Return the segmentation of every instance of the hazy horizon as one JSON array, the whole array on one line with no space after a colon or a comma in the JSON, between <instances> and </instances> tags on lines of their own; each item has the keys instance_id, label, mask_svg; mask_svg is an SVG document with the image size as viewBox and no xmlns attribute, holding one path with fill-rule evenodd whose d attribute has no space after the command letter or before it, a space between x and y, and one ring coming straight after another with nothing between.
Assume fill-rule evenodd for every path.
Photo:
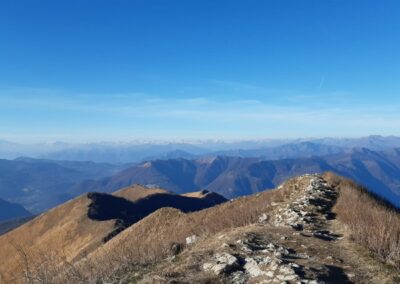
<instances>
[{"instance_id":1,"label":"hazy horizon","mask_svg":"<svg viewBox=\"0 0 400 284\"><path fill-rule=\"evenodd\" d=\"M400 138L400 135L389 135L369 134L371 135L359 136L342 136L298 137L271 137L249 138L197 138L187 138L165 139L135 138L122 140L47 140L34 140L32 141L7 139L0 136L0 142L24 145L51 144L81 145L90 144L123 144L130 145L139 144L137 145L144 144L184 144L227 143L234 143L259 142L283 142L287 141L288 143L297 141L298 142L305 142L317 140L331 139L338 140L350 140L365 139L373 137L374 138Z\"/></svg>"}]
</instances>

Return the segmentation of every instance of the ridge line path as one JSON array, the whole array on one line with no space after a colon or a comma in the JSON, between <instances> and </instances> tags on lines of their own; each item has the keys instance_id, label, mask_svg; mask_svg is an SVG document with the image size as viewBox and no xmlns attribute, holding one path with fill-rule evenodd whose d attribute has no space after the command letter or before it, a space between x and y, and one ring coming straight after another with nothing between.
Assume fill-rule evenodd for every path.
<instances>
[{"instance_id":1,"label":"ridge line path","mask_svg":"<svg viewBox=\"0 0 400 284\"><path fill-rule=\"evenodd\" d=\"M252 283L294 283L298 284L337 283L393 283L382 269L381 265L368 256L357 246L351 242L345 228L335 217L334 206L340 191L327 182L322 175L302 175L281 185L278 189L285 187L287 196L280 202L272 202L268 205L270 209L260 216L259 223L228 230L200 241L179 256L180 260L176 262L172 261L160 266L155 275L151 273L142 279L141 283L233 283L237 284Z\"/></svg>"}]
</instances>

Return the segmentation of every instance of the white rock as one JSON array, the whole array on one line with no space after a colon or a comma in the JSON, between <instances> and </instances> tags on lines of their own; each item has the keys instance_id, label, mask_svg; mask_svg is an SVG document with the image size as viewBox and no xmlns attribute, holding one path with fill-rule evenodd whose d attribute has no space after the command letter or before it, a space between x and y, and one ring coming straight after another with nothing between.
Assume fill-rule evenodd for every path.
<instances>
[{"instance_id":1,"label":"white rock","mask_svg":"<svg viewBox=\"0 0 400 284\"><path fill-rule=\"evenodd\" d=\"M293 274L291 275L286 275L284 278L284 280L288 281L292 281L298 278L297 275Z\"/></svg>"},{"instance_id":2,"label":"white rock","mask_svg":"<svg viewBox=\"0 0 400 284\"><path fill-rule=\"evenodd\" d=\"M186 237L186 244L189 245L195 243L197 240L197 236L195 235L191 235L193 236Z\"/></svg>"},{"instance_id":3,"label":"white rock","mask_svg":"<svg viewBox=\"0 0 400 284\"><path fill-rule=\"evenodd\" d=\"M295 273L293 269L291 267L285 266L281 266L279 270L282 273L286 275L290 274L294 274Z\"/></svg>"},{"instance_id":4,"label":"white rock","mask_svg":"<svg viewBox=\"0 0 400 284\"><path fill-rule=\"evenodd\" d=\"M206 270L211 270L211 269L213 266L213 264L211 263L204 263L203 265L203 269Z\"/></svg>"},{"instance_id":5,"label":"white rock","mask_svg":"<svg viewBox=\"0 0 400 284\"><path fill-rule=\"evenodd\" d=\"M231 265L238 262L236 261L238 261L236 257L228 253L220 253L222 254L217 254L216 253L215 258L218 264L219 263L225 263L229 265Z\"/></svg>"},{"instance_id":6,"label":"white rock","mask_svg":"<svg viewBox=\"0 0 400 284\"><path fill-rule=\"evenodd\" d=\"M215 258L215 263L206 263L203 265L203 269L212 271L216 274L219 275L223 273L228 272L232 270L239 265L238 263L238 259L234 256L230 254L226 253L221 253L223 254L216 254L214 258Z\"/></svg>"},{"instance_id":7,"label":"white rock","mask_svg":"<svg viewBox=\"0 0 400 284\"><path fill-rule=\"evenodd\" d=\"M247 258L245 259L246 263L244 266L244 268L248 273L251 277L257 277L263 275L264 273L260 268L258 265L258 263L252 258Z\"/></svg>"},{"instance_id":8,"label":"white rock","mask_svg":"<svg viewBox=\"0 0 400 284\"><path fill-rule=\"evenodd\" d=\"M259 217L259 222L262 223L266 222L268 219L268 215L264 213Z\"/></svg>"}]
</instances>

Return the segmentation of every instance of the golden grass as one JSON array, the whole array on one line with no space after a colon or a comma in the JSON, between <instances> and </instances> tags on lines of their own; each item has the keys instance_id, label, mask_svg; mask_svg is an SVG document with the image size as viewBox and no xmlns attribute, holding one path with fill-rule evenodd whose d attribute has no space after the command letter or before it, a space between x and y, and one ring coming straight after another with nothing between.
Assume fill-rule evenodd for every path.
<instances>
[{"instance_id":1,"label":"golden grass","mask_svg":"<svg viewBox=\"0 0 400 284\"><path fill-rule=\"evenodd\" d=\"M113 281L117 278L129 274L138 266L147 266L166 257L171 254L171 249L174 244L184 248L186 237L194 235L200 238L220 232L226 229L243 226L257 221L260 214L265 213L272 210L271 203L285 200L292 190L283 188L279 190L274 190L234 200L214 207L191 213L186 214L176 209L170 208L162 208L128 228L109 241L78 261L68 261L60 254L55 255L50 251L41 255L36 254L35 259L25 255L25 250L20 250L19 254L24 268L24 283L101 283ZM65 264L60 266L61 261Z\"/></svg>"},{"instance_id":2,"label":"golden grass","mask_svg":"<svg viewBox=\"0 0 400 284\"><path fill-rule=\"evenodd\" d=\"M207 194L202 191L196 191L198 192L194 192L186 193L182 194L182 196L190 197L199 198L204 198L206 195Z\"/></svg>"},{"instance_id":3,"label":"golden grass","mask_svg":"<svg viewBox=\"0 0 400 284\"><path fill-rule=\"evenodd\" d=\"M285 183L281 189L264 192L250 196L239 198L217 206L197 212L186 214L171 208L163 208L130 227L108 243L101 247L90 255L83 266L88 265L105 279L112 276L126 274L127 270L137 265L146 265L159 260L171 254L171 247L175 244L185 245L185 238L192 235L196 235L200 238L216 234L223 231L257 222L259 216L263 213L271 214L273 209L270 203L285 201L298 190L307 187L308 179L293 179ZM347 226L354 241L365 247L380 259L399 268L399 251L400 217L397 212L372 196L359 186L350 181L329 173L324 176L327 181L337 187L340 192L335 209L339 221ZM105 267L107 263L107 269L99 269L95 267Z\"/></svg>"},{"instance_id":4,"label":"golden grass","mask_svg":"<svg viewBox=\"0 0 400 284\"><path fill-rule=\"evenodd\" d=\"M148 265L171 255L173 245L185 246L185 238L194 235L200 239L229 229L243 226L257 222L260 214L271 212L274 208L270 203L284 201L299 188L306 187L308 179L302 180L292 180L284 185L281 189L268 191L253 195L236 199L214 207L191 213L186 214L176 209L170 208L163 208L148 216L125 230L92 253L84 260L79 263L74 267L80 267L81 274L92 280L94 276L104 281L117 275L124 275L131 269L138 265ZM304 181L304 185L299 184Z\"/></svg>"},{"instance_id":5,"label":"golden grass","mask_svg":"<svg viewBox=\"0 0 400 284\"><path fill-rule=\"evenodd\" d=\"M115 229L115 220L101 221L95 221L88 218L88 206L92 200L83 195L45 213L16 229L0 237L0 281L11 282L21 282L22 274L25 273L24 282L29 282L33 279L46 279L45 283L52 283L56 274L57 275L73 272L75 276L67 275L74 280L79 270L72 266L94 250L103 245L103 239ZM156 193L166 193L167 191L158 188L152 189L137 185L117 191L114 195L134 201Z\"/></svg>"},{"instance_id":6,"label":"golden grass","mask_svg":"<svg viewBox=\"0 0 400 284\"><path fill-rule=\"evenodd\" d=\"M30 259L38 259L40 255L50 251L55 256L62 257L68 261L72 261L77 258L86 251L90 251L102 243L102 238L106 236L114 227L114 221L99 222L93 221L87 218L87 207L91 201L85 196L81 196L36 218L16 229L0 237L0 258L1 262L0 269L0 273L4 281L9 281L19 277L24 265L21 261L20 252L16 248L23 251L28 255Z\"/></svg>"},{"instance_id":7,"label":"golden grass","mask_svg":"<svg viewBox=\"0 0 400 284\"><path fill-rule=\"evenodd\" d=\"M340 192L336 205L334 209L339 221L343 223L349 231L353 240L367 249L374 255L384 262L400 268L400 215L398 211L385 202L367 192L364 188L349 180L344 178L338 177L329 173L325 175L326 179L337 186Z\"/></svg>"},{"instance_id":8,"label":"golden grass","mask_svg":"<svg viewBox=\"0 0 400 284\"><path fill-rule=\"evenodd\" d=\"M162 193L168 193L168 191L164 189L158 188L147 188L143 186L139 185L135 185L125 188L124 188L113 193L112 195L125 198L126 199L131 201L135 201L153 194Z\"/></svg>"}]
</instances>

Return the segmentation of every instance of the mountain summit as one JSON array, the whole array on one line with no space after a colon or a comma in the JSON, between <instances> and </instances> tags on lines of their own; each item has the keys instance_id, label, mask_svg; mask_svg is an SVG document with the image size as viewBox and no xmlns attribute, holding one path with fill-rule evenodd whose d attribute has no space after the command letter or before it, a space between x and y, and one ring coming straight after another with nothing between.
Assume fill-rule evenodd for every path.
<instances>
[{"instance_id":1,"label":"mountain summit","mask_svg":"<svg viewBox=\"0 0 400 284\"><path fill-rule=\"evenodd\" d=\"M265 283L398 283L400 263L399 237L400 233L400 216L397 210L353 182L331 173L298 176L286 181L275 189L224 202L222 197L207 191L179 195L169 193L162 189L139 186L123 189L113 194L89 193L54 209L18 228L0 237L0 259L7 259L7 263L0 266L2 277L9 281L25 279L28 283L36 279L49 283Z\"/></svg>"}]
</instances>

